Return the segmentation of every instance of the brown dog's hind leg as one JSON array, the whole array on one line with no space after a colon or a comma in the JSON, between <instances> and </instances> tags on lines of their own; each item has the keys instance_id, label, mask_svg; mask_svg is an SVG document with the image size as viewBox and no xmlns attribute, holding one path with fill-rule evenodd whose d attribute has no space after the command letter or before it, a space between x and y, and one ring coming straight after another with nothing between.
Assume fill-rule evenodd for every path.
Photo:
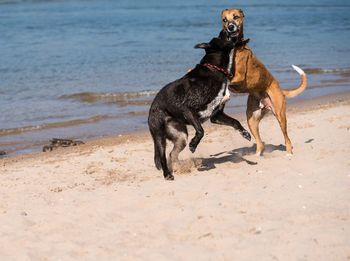
<instances>
[{"instance_id":1,"label":"brown dog's hind leg","mask_svg":"<svg viewBox=\"0 0 350 261\"><path fill-rule=\"evenodd\" d=\"M264 149L264 145L261 139L259 132L259 123L261 119L262 119L266 112L266 111L259 107L260 101L260 100L253 95L249 94L247 104L247 109L246 113L247 117L247 122L250 130L256 141L256 155L259 156L261 155Z\"/></svg>"},{"instance_id":2,"label":"brown dog's hind leg","mask_svg":"<svg viewBox=\"0 0 350 261\"><path fill-rule=\"evenodd\" d=\"M292 153L293 155L292 148L293 150L292 144L288 136L287 131L287 123L285 111L285 107L281 110L280 114L276 113L276 116L279 122L281 130L282 130L284 136L286 148L287 154L291 155Z\"/></svg>"},{"instance_id":3,"label":"brown dog's hind leg","mask_svg":"<svg viewBox=\"0 0 350 261\"><path fill-rule=\"evenodd\" d=\"M267 91L271 99L273 104L275 117L276 117L279 123L282 132L284 136L287 154L292 154L292 145L290 140L288 136L287 129L286 108L286 104L285 97L282 92L280 88L279 87L277 88L272 88Z\"/></svg>"}]
</instances>

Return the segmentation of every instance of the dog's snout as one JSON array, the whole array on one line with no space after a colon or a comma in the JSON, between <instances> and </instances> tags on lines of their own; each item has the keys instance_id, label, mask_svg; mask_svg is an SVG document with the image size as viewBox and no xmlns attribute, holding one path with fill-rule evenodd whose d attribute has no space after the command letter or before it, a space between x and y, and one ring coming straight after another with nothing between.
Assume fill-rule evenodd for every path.
<instances>
[{"instance_id":1,"label":"dog's snout","mask_svg":"<svg viewBox=\"0 0 350 261\"><path fill-rule=\"evenodd\" d=\"M227 27L228 32L236 32L238 30L238 26L234 23L230 23Z\"/></svg>"}]
</instances>

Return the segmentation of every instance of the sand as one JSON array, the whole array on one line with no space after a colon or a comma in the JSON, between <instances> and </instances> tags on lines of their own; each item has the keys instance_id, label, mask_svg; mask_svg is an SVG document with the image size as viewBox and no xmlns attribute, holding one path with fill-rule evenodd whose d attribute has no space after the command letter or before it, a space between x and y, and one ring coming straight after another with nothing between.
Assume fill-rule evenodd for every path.
<instances>
[{"instance_id":1,"label":"sand","mask_svg":"<svg viewBox=\"0 0 350 261\"><path fill-rule=\"evenodd\" d=\"M271 115L263 120L261 126L261 135L266 144L266 151L262 157L254 156L253 143L245 140L231 128L205 124L206 134L195 153L191 154L187 148L180 156L181 162L175 174L175 181L165 181L153 162L153 145L148 132L125 136L95 140L79 147L59 149L52 152L0 159L0 255L2 260L265 260L350 260L350 93L336 98L327 97L313 102L295 104L288 109L289 134L294 146L294 155L289 158L284 150L282 134L275 119ZM238 119L246 126L244 115L237 115Z\"/></svg>"}]
</instances>

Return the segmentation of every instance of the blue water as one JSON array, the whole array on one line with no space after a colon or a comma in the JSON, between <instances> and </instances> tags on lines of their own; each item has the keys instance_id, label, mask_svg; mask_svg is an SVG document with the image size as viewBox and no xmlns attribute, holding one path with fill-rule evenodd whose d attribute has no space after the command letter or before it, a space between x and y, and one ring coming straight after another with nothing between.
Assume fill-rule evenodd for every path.
<instances>
[{"instance_id":1,"label":"blue water","mask_svg":"<svg viewBox=\"0 0 350 261\"><path fill-rule=\"evenodd\" d=\"M253 50L285 88L298 86L300 77L291 69L290 64L299 65L309 73L310 90L301 95L300 99L314 97L318 95L350 90L350 2L346 0L326 1L279 1L275 0L229 1L180 0L172 3L159 0L114 1L110 0L70 1L0 1L0 149L9 152L23 153L37 149L52 137L86 139L146 128L147 109L154 93L167 83L180 77L197 63L203 55L203 51L192 49L196 43L207 41L220 32L220 11L229 7L241 7L245 13L245 36L251 39L250 46ZM230 100L229 107L244 109L245 99Z\"/></svg>"}]
</instances>

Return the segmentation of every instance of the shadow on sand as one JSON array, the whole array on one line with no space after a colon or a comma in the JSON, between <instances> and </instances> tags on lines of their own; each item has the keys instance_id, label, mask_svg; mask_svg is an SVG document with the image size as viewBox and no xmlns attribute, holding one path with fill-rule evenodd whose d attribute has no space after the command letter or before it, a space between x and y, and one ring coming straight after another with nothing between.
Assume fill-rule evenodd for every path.
<instances>
[{"instance_id":1,"label":"shadow on sand","mask_svg":"<svg viewBox=\"0 0 350 261\"><path fill-rule=\"evenodd\" d=\"M201 166L198 167L198 171L207 171L216 168L216 164L220 164L228 162L236 163L245 162L250 165L257 165L257 162L248 160L244 158L244 156L251 155L255 154L256 149L256 145L254 145L250 147L244 147L235 149L231 151L218 153L213 155L210 155L210 158L201 158ZM274 151L285 151L285 146L281 144L279 145L265 144L264 154L265 153L271 153Z\"/></svg>"}]
</instances>

